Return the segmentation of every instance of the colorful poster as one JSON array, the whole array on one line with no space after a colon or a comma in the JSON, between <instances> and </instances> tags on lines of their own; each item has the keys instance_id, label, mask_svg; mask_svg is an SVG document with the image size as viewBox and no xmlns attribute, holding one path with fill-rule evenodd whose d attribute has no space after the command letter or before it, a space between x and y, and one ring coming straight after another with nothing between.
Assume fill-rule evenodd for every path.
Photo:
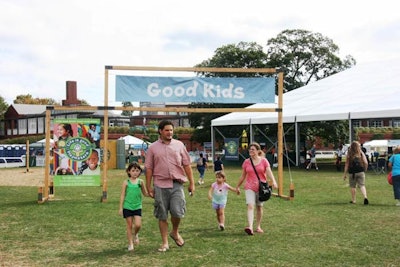
<instances>
[{"instance_id":1,"label":"colorful poster","mask_svg":"<svg viewBox=\"0 0 400 267\"><path fill-rule=\"evenodd\" d=\"M238 160L239 158L239 138L225 138L224 141L225 159L228 160Z\"/></svg>"},{"instance_id":2,"label":"colorful poster","mask_svg":"<svg viewBox=\"0 0 400 267\"><path fill-rule=\"evenodd\" d=\"M99 186L101 173L100 170L100 157L101 153L100 148L100 119L53 119L53 138L55 145L53 151L54 179L53 177L54 186Z\"/></svg>"}]
</instances>

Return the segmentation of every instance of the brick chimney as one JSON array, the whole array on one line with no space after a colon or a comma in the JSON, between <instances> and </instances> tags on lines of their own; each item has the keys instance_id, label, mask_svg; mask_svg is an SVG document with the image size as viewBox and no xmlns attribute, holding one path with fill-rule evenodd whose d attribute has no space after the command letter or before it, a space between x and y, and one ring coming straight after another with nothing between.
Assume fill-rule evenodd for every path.
<instances>
[{"instance_id":1,"label":"brick chimney","mask_svg":"<svg viewBox=\"0 0 400 267\"><path fill-rule=\"evenodd\" d=\"M66 99L64 100L62 100L62 105L65 106L73 106L80 105L81 103L77 98L77 82L75 81L66 81Z\"/></svg>"}]
</instances>

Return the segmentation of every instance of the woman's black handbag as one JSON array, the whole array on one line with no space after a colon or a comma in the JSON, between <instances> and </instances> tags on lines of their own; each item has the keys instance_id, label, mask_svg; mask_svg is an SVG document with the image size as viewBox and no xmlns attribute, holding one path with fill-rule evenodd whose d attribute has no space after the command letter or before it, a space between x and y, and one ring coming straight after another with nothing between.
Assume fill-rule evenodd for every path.
<instances>
[{"instance_id":1,"label":"woman's black handbag","mask_svg":"<svg viewBox=\"0 0 400 267\"><path fill-rule=\"evenodd\" d=\"M268 182L262 182L259 177L254 165L252 159L250 158L251 163L259 181L259 201L264 202L270 199L272 192L272 187L269 186Z\"/></svg>"},{"instance_id":2,"label":"woman's black handbag","mask_svg":"<svg viewBox=\"0 0 400 267\"><path fill-rule=\"evenodd\" d=\"M270 187L268 183L261 182L259 179L259 201L263 202L269 200L271 196L272 192L272 188Z\"/></svg>"}]
</instances>

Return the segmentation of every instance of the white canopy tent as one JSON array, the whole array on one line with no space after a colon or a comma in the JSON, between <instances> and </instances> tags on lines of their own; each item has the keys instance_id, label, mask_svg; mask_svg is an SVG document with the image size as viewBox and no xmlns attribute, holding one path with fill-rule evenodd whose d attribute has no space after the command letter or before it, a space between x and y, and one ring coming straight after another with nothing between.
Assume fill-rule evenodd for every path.
<instances>
[{"instance_id":1,"label":"white canopy tent","mask_svg":"<svg viewBox=\"0 0 400 267\"><path fill-rule=\"evenodd\" d=\"M397 97L400 93L400 60L393 61L369 63L357 65L349 69L284 94L283 97L283 123L337 120L358 119L400 117L400 107ZM269 112L265 113L250 113L234 112L212 120L212 126L220 126L250 124L262 124L277 123L277 114ZM248 107L266 108L277 107L277 104L261 104L257 103Z\"/></svg>"},{"instance_id":2,"label":"white canopy tent","mask_svg":"<svg viewBox=\"0 0 400 267\"><path fill-rule=\"evenodd\" d=\"M300 122L323 121L342 120L349 120L349 125L352 125L350 120L355 120L377 118L400 118L400 106L397 96L400 95L400 60L391 60L389 61L368 63L357 65L349 69L284 94L283 97L283 123L294 123L298 134L298 129L297 124ZM211 125L212 127L235 125L243 125L274 124L278 122L278 117L277 113L268 112L264 113L244 112L234 112L212 120ZM256 103L247 108L277 108L278 104L264 104ZM296 139L296 145L298 149L298 141ZM350 128L350 137L352 131Z\"/></svg>"},{"instance_id":3,"label":"white canopy tent","mask_svg":"<svg viewBox=\"0 0 400 267\"><path fill-rule=\"evenodd\" d=\"M381 153L388 151L388 147L392 147L399 146L400 144L400 140L372 140L367 142L366 142L362 145L368 150L366 151L371 151L371 150L380 152Z\"/></svg>"},{"instance_id":4,"label":"white canopy tent","mask_svg":"<svg viewBox=\"0 0 400 267\"><path fill-rule=\"evenodd\" d=\"M149 144L145 141L133 136L129 135L126 136L118 138L120 139L118 140L123 140L125 141L125 145L129 147L131 149L136 149L138 150L143 149L147 149L148 145Z\"/></svg>"}]
</instances>

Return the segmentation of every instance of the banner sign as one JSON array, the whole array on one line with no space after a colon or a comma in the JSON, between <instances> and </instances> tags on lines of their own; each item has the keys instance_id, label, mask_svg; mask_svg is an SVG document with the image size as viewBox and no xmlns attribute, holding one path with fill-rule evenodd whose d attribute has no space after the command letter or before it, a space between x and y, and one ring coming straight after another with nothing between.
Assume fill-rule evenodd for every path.
<instances>
[{"instance_id":1,"label":"banner sign","mask_svg":"<svg viewBox=\"0 0 400 267\"><path fill-rule=\"evenodd\" d=\"M100 148L100 119L74 119L53 119L53 138L55 143L55 147L51 152L51 171L54 176L53 181L55 186L100 186L100 157L101 153Z\"/></svg>"},{"instance_id":2,"label":"banner sign","mask_svg":"<svg viewBox=\"0 0 400 267\"><path fill-rule=\"evenodd\" d=\"M239 158L239 138L225 138L224 141L225 159L228 160L238 160Z\"/></svg>"},{"instance_id":3,"label":"banner sign","mask_svg":"<svg viewBox=\"0 0 400 267\"><path fill-rule=\"evenodd\" d=\"M275 103L275 77L240 78L212 77L214 78L194 77L161 77L139 76L132 76L116 75L116 101L149 102L176 102L219 103L241 103L245 104L262 103Z\"/></svg>"}]
</instances>

